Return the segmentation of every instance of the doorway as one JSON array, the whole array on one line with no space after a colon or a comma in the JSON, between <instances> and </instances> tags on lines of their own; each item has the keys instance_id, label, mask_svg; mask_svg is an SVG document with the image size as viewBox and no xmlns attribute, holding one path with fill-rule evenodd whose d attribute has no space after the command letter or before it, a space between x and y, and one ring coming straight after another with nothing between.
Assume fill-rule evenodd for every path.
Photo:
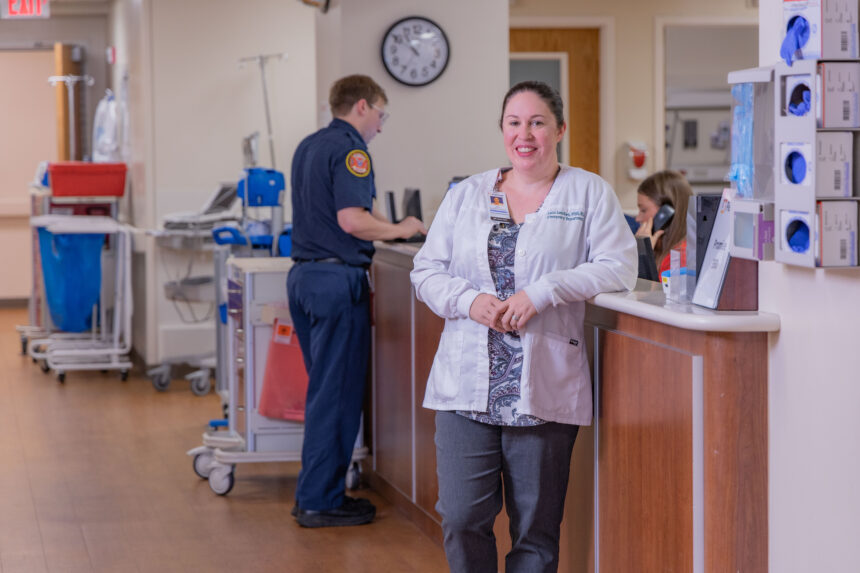
<instances>
[{"instance_id":1,"label":"doorway","mask_svg":"<svg viewBox=\"0 0 860 573\"><path fill-rule=\"evenodd\" d=\"M56 91L48 84L48 77L55 73L54 51L50 49L0 50L0 77L15 78L15 82L0 82L0 109L5 110L4 128L0 133L0 244L7 246L0 251L0 294L0 300L25 299L30 296L32 265L31 239L29 226L30 204L28 185L33 179L40 161L57 161L57 130Z\"/></svg>"},{"instance_id":2,"label":"doorway","mask_svg":"<svg viewBox=\"0 0 860 573\"><path fill-rule=\"evenodd\" d=\"M568 130L566 141L569 164L596 173L601 173L600 94L601 49L599 28L510 28L510 58L516 61L517 54L528 54L532 58L536 54L554 54L556 59L558 54L565 54L567 62L567 88L562 97L565 102Z\"/></svg>"},{"instance_id":3,"label":"doorway","mask_svg":"<svg viewBox=\"0 0 860 573\"><path fill-rule=\"evenodd\" d=\"M656 22L655 63L655 169L674 169L684 173L696 193L718 193L726 186L725 178L730 168L731 91L726 78L730 71L756 67L758 60L758 27L756 21L734 18L720 20L695 18L658 18Z\"/></svg>"}]
</instances>

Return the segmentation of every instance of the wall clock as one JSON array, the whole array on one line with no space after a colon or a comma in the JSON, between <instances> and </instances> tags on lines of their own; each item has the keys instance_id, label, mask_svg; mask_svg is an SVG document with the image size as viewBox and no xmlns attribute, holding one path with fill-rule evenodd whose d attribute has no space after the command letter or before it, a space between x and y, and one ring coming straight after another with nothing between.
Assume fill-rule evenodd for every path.
<instances>
[{"instance_id":1,"label":"wall clock","mask_svg":"<svg viewBox=\"0 0 860 573\"><path fill-rule=\"evenodd\" d=\"M450 53L449 43L446 35L439 25L427 18L416 16L412 16L397 21L387 30L382 41L381 56L385 68L394 79L408 86L424 86L436 80L443 72L448 64Z\"/></svg>"}]
</instances>

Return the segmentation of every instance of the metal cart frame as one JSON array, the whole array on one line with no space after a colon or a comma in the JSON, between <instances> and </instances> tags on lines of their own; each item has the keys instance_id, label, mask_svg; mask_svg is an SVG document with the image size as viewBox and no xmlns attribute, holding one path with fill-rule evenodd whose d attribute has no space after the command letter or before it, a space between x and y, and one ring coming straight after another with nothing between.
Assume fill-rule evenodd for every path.
<instances>
[{"instance_id":1,"label":"metal cart frame","mask_svg":"<svg viewBox=\"0 0 860 573\"><path fill-rule=\"evenodd\" d=\"M213 492L225 496L234 486L236 464L245 463L301 461L304 423L265 418L257 410L274 319L284 320L289 318L286 297L286 275L293 262L288 258L231 258L227 262L228 287L227 402L228 430L209 430L203 434L203 445L186 452L193 457L193 470L200 478L207 479ZM358 462L369 455L359 430L352 462L346 477L347 487L354 489L360 485L361 469Z\"/></svg>"}]
</instances>

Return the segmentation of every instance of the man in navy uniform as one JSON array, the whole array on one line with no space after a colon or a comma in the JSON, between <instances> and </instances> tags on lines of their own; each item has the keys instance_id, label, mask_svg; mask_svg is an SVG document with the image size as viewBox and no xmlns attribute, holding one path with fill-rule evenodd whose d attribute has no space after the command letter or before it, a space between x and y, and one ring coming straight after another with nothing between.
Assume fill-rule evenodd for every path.
<instances>
[{"instance_id":1,"label":"man in navy uniform","mask_svg":"<svg viewBox=\"0 0 860 573\"><path fill-rule=\"evenodd\" d=\"M291 183L293 217L292 256L295 263L289 274L287 284L290 311L309 375L302 460L293 513L300 525L310 527L358 525L372 521L376 509L367 499L355 499L344 495L345 481L359 427L370 351L370 299L367 271L374 253L373 241L410 237L427 231L421 221L411 216L396 224L389 223L372 205L376 195L373 166L366 145L383 128L388 100L383 89L368 76L354 75L337 80L330 90L329 101L334 118L328 126L302 140L293 157Z\"/></svg>"}]
</instances>

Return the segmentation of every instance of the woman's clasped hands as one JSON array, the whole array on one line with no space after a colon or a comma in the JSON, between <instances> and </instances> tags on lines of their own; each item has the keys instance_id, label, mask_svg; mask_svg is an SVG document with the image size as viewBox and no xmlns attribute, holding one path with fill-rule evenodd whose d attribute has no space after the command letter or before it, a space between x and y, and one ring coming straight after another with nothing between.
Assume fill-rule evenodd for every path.
<instances>
[{"instance_id":1,"label":"woman's clasped hands","mask_svg":"<svg viewBox=\"0 0 860 573\"><path fill-rule=\"evenodd\" d=\"M509 332L521 329L538 312L524 291L520 291L504 301L500 300L495 296L486 293L478 295L470 307L470 318L475 321L499 332Z\"/></svg>"}]
</instances>

